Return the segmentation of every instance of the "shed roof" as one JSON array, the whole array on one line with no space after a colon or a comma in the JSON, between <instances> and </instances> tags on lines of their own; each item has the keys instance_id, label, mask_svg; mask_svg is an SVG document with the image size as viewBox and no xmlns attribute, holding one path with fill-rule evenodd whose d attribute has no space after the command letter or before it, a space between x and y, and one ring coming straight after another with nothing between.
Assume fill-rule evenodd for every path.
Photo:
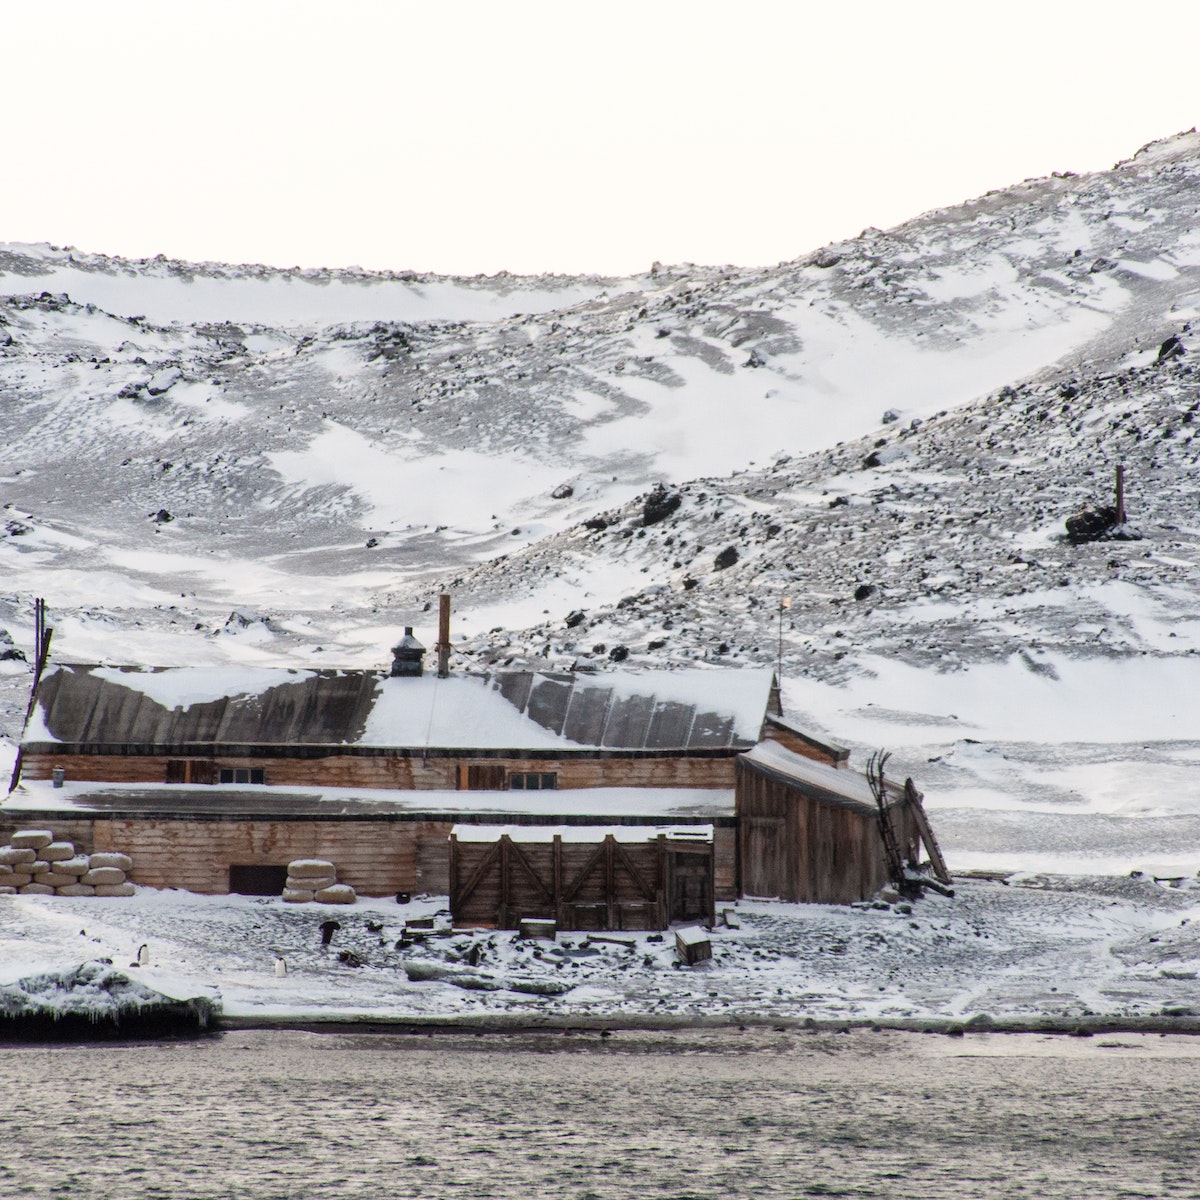
<instances>
[{"instance_id":1,"label":"shed roof","mask_svg":"<svg viewBox=\"0 0 1200 1200\"><path fill-rule=\"evenodd\" d=\"M836 768L800 755L775 742L764 741L741 755L740 760L755 770L798 788L818 801L862 811L864 816L877 814L878 808L874 794L865 776L854 770ZM889 801L894 804L903 798L903 791L889 783L887 789Z\"/></svg>"},{"instance_id":2,"label":"shed roof","mask_svg":"<svg viewBox=\"0 0 1200 1200\"><path fill-rule=\"evenodd\" d=\"M758 739L770 699L772 672L768 669L614 672L595 675L511 671L395 679L380 671L186 667L156 668L60 664L42 677L22 743L27 746L47 744L137 747L339 745L404 748L684 750L749 747Z\"/></svg>"}]
</instances>

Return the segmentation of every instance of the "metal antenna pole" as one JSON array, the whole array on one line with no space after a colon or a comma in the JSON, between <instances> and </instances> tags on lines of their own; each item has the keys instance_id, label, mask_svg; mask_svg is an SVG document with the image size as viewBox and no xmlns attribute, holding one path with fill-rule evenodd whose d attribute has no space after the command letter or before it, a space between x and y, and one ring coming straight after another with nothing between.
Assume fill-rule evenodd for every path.
<instances>
[{"instance_id":1,"label":"metal antenna pole","mask_svg":"<svg viewBox=\"0 0 1200 1200\"><path fill-rule=\"evenodd\" d=\"M790 609L792 601L790 596L782 596L779 601L778 620L778 633L777 666L776 677L778 682L782 682L783 617L785 609Z\"/></svg>"}]
</instances>

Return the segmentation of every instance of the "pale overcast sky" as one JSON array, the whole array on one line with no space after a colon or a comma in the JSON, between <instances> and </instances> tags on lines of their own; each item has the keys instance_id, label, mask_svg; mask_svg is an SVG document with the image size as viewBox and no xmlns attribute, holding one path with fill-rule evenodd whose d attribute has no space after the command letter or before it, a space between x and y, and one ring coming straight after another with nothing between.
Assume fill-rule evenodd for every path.
<instances>
[{"instance_id":1,"label":"pale overcast sky","mask_svg":"<svg viewBox=\"0 0 1200 1200\"><path fill-rule=\"evenodd\" d=\"M366 0L107 1L3 0L3 119L0 123L0 241L44 241L127 255L453 272L632 272L662 262L765 264L1035 175L1106 168L1144 144L1200 122L1200 3L1020 0L988 5L945 0L709 3L705 0L409 3Z\"/></svg>"}]
</instances>

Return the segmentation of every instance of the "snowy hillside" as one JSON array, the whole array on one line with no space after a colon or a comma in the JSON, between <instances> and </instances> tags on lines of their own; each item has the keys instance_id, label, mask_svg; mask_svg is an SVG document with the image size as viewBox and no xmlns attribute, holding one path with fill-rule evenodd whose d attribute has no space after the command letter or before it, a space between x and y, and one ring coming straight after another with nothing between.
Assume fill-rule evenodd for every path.
<instances>
[{"instance_id":1,"label":"snowy hillside","mask_svg":"<svg viewBox=\"0 0 1200 1200\"><path fill-rule=\"evenodd\" d=\"M1109 837L1106 867L1174 855L1200 866L1200 810L1178 794L1199 749L1187 700L1198 692L1196 430L1200 399L1192 323L1200 317L1200 135L1157 142L1108 172L1035 180L768 268L656 267L637 279L451 278L116 260L46 247L0 247L0 620L28 653L34 595L48 597L59 657L113 662L380 665L404 623L432 643L431 597L450 586L462 664L543 658L555 664L773 663L779 650L779 598L792 597L781 637L787 701L815 727L856 746L888 745L921 780L963 865L1064 849L1097 858L1094 821L1081 833L1070 821L1132 803L1144 820ZM1108 503L1116 463L1127 466L1129 516L1143 540L1069 545L1062 522L1084 503ZM28 678L20 663L0 662L1 730L16 737Z\"/></svg>"}]
</instances>

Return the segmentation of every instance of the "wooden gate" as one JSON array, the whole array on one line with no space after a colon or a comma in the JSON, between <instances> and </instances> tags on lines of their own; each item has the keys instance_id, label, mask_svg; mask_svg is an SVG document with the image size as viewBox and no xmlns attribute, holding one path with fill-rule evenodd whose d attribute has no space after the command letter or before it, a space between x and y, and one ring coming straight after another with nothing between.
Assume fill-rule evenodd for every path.
<instances>
[{"instance_id":1,"label":"wooden gate","mask_svg":"<svg viewBox=\"0 0 1200 1200\"><path fill-rule=\"evenodd\" d=\"M679 841L656 829L612 831L588 829L551 830L456 826L450 837L450 906L454 923L516 929L523 918L553 919L560 928L584 930L663 929L673 920L713 920L713 851L711 827L701 827L705 832Z\"/></svg>"}]
</instances>

